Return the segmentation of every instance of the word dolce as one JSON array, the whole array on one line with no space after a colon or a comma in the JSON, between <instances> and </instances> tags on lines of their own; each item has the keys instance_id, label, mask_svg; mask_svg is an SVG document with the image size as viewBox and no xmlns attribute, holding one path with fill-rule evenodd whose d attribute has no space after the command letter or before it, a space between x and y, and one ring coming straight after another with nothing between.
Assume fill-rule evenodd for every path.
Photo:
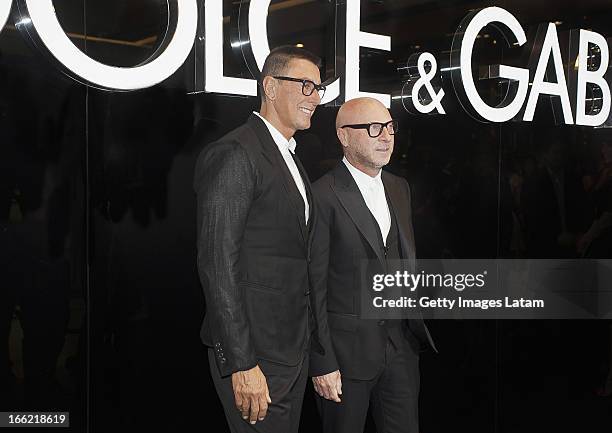
<instances>
[{"instance_id":1,"label":"word dolce","mask_svg":"<svg viewBox=\"0 0 612 433\"><path fill-rule=\"evenodd\" d=\"M31 38L37 48L47 54L72 78L87 85L108 90L129 91L151 87L170 77L185 62L193 47L198 32L199 0L168 0L169 12L176 23L154 56L138 66L130 67L114 67L94 60L75 46L63 30L57 18L52 0L17 0L20 20L15 25L26 37ZM223 76L223 0L207 0L203 2L204 8L204 50L205 92L252 96L257 96L257 81L253 79ZM345 44L339 48L343 52L339 54L345 61L344 86L344 96L347 100L362 96L374 97L389 107L391 98L389 94L359 92L359 47L391 51L391 37L360 31L360 0L345 0L342 5L346 8ZM267 22L270 0L252 0L240 3L239 7L248 9L240 18L248 28L245 39L238 42L245 58L255 58L255 68L247 64L254 76L260 71L266 58L270 51L267 32ZM340 94L340 77L333 77L326 83L327 89L322 104L334 101ZM0 0L0 28L7 20L10 12L12 0Z\"/></svg>"}]
</instances>

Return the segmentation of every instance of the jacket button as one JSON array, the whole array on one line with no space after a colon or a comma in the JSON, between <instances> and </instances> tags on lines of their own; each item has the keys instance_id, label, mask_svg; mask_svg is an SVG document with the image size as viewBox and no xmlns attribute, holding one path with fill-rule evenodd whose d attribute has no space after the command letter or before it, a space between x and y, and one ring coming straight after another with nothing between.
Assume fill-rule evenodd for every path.
<instances>
[{"instance_id":1,"label":"jacket button","mask_svg":"<svg viewBox=\"0 0 612 433\"><path fill-rule=\"evenodd\" d=\"M220 343L218 341L216 344L215 342L215 347L220 347Z\"/></svg>"},{"instance_id":2,"label":"jacket button","mask_svg":"<svg viewBox=\"0 0 612 433\"><path fill-rule=\"evenodd\" d=\"M379 320L378 323L379 326L381 326L385 325L386 321L384 320Z\"/></svg>"},{"instance_id":3,"label":"jacket button","mask_svg":"<svg viewBox=\"0 0 612 433\"><path fill-rule=\"evenodd\" d=\"M222 364L226 362L226 358L224 357L223 356L220 360L220 361Z\"/></svg>"}]
</instances>

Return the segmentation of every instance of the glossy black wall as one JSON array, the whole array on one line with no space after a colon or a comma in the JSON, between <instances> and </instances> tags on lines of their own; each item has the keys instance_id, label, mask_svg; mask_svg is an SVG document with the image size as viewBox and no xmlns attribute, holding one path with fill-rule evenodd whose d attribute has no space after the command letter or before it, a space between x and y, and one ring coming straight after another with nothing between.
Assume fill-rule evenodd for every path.
<instances>
[{"instance_id":1,"label":"glossy black wall","mask_svg":"<svg viewBox=\"0 0 612 433\"><path fill-rule=\"evenodd\" d=\"M222 411L209 378L206 355L197 335L205 307L195 267L195 201L191 180L197 153L208 143L242 123L257 106L258 99L187 93L185 83L193 58L168 81L147 90L123 93L86 88L61 74L12 25L20 19L15 12L0 35L0 96L3 156L0 162L0 252L2 276L0 331L3 340L10 332L12 365L2 363L1 409L70 409L73 431L226 431ZM453 104L452 89L447 89L448 116L410 116L394 101L391 111L402 124L390 170L406 177L412 185L417 249L420 257L574 257L584 253L578 239L609 206L608 189L597 189L610 151L609 131L555 125L547 101L542 97L533 123L479 124ZM426 432L458 431L608 431L610 424L610 400L596 398L593 392L604 380L608 356L607 324L597 322L437 321L431 324L442 353L422 355L421 426ZM392 53L361 49L362 90L396 92L402 87L396 66L417 50L447 56L454 30L468 10L492 5L481 1L363 1L362 30L392 35ZM138 64L155 51L166 18L160 1L88 1L54 2L60 21L79 48L98 60L123 67ZM603 1L567 2L547 1L493 2L511 11L530 33L540 22L557 21L562 39L570 28L589 28L611 36L612 6ZM269 24L270 46L299 42L319 54L326 55L325 9L315 1L272 10ZM298 152L314 181L340 159L334 128L335 107L319 107L310 130L298 135ZM493 28L476 43L482 65L508 57L519 65L523 58L502 48ZM302 432L320 431L310 386L302 420ZM226 49L226 72L247 77L246 67ZM610 238L602 238L585 253L609 258ZM565 212L560 212L552 180L563 177ZM0 363L10 358L5 345L0 346ZM492 99L501 90L493 85L484 89ZM225 24L228 45L232 21ZM232 4L223 2L229 17ZM17 320L10 321L17 305Z\"/></svg>"}]
</instances>

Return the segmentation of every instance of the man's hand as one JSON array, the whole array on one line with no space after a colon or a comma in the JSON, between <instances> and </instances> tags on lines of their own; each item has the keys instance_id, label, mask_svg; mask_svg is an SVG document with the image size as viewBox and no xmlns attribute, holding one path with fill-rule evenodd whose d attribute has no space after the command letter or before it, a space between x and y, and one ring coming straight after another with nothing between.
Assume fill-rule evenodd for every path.
<instances>
[{"instance_id":1,"label":"man's hand","mask_svg":"<svg viewBox=\"0 0 612 433\"><path fill-rule=\"evenodd\" d=\"M263 421L266 415L268 407L271 401L265 376L258 366L249 370L236 372L232 374L232 385L237 409L241 412L243 419L248 420L251 424L255 424L257 420Z\"/></svg>"},{"instance_id":2,"label":"man's hand","mask_svg":"<svg viewBox=\"0 0 612 433\"><path fill-rule=\"evenodd\" d=\"M314 377L312 379L315 390L321 397L337 402L341 402L340 396L342 393L342 388L341 375L339 370L320 376Z\"/></svg>"}]
</instances>

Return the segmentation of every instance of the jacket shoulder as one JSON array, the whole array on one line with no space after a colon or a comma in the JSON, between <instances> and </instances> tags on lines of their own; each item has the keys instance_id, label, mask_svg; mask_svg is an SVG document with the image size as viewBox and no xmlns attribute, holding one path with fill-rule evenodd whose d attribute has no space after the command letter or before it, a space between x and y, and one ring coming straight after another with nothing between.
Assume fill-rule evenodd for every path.
<instances>
[{"instance_id":1,"label":"jacket shoulder","mask_svg":"<svg viewBox=\"0 0 612 433\"><path fill-rule=\"evenodd\" d=\"M389 181L395 184L399 187L403 187L407 189L410 194L411 190L409 182L405 179L406 178L391 173L385 170L386 171L383 171L385 177L387 181Z\"/></svg>"},{"instance_id":2,"label":"jacket shoulder","mask_svg":"<svg viewBox=\"0 0 612 433\"><path fill-rule=\"evenodd\" d=\"M324 175L312 184L312 191L315 196L322 196L332 191L330 189L334 182L334 178L331 171Z\"/></svg>"},{"instance_id":3,"label":"jacket shoulder","mask_svg":"<svg viewBox=\"0 0 612 433\"><path fill-rule=\"evenodd\" d=\"M252 154L258 147L259 141L255 133L248 124L244 124L229 132L222 137L206 145L200 152L197 158L194 174L194 187L199 186L199 181L203 174L212 166L217 165L223 161L232 162L232 164L246 164L252 167L254 159Z\"/></svg>"},{"instance_id":4,"label":"jacket shoulder","mask_svg":"<svg viewBox=\"0 0 612 433\"><path fill-rule=\"evenodd\" d=\"M407 183L406 179L390 172L385 170L383 170L384 175L387 179L397 183L403 183L401 184Z\"/></svg>"},{"instance_id":5,"label":"jacket shoulder","mask_svg":"<svg viewBox=\"0 0 612 433\"><path fill-rule=\"evenodd\" d=\"M253 129L246 123L230 131L220 138L210 143L203 148L198 158L201 158L209 152L214 151L228 150L229 151L234 150L238 151L240 147L248 153L249 153L259 141Z\"/></svg>"}]
</instances>

